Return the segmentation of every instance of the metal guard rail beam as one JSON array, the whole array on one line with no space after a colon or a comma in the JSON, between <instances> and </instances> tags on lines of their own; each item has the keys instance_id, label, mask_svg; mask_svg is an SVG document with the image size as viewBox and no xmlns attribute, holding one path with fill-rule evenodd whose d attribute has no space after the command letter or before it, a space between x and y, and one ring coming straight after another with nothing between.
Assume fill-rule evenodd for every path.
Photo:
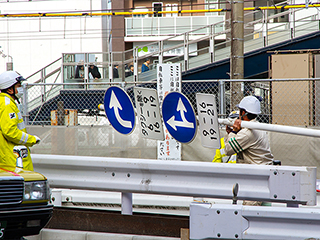
<instances>
[{"instance_id":1,"label":"metal guard rail beam","mask_svg":"<svg viewBox=\"0 0 320 240\"><path fill-rule=\"evenodd\" d=\"M164 161L147 159L111 158L76 156L31 154L35 170L42 173L48 178L50 186L54 188L64 188L90 190L112 191L128 193L163 194L168 195L202 197L228 199L233 199L232 189L235 183L239 184L238 199L273 202L282 202L294 204L316 205L316 167L301 167L281 166L263 165L229 164L202 162Z\"/></svg>"},{"instance_id":2,"label":"metal guard rail beam","mask_svg":"<svg viewBox=\"0 0 320 240\"><path fill-rule=\"evenodd\" d=\"M207 204L191 203L190 208L190 240L225 239L231 239L264 240L269 239L280 240L304 240L319 239L320 235L320 209L316 208L293 208L271 207L244 206L240 205Z\"/></svg>"}]
</instances>

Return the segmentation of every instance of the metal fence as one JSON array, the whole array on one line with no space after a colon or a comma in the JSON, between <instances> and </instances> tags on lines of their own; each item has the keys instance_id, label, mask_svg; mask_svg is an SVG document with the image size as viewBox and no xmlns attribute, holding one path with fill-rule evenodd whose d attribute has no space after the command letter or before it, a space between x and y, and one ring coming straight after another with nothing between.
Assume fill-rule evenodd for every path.
<instances>
[{"instance_id":1,"label":"metal fence","mask_svg":"<svg viewBox=\"0 0 320 240\"><path fill-rule=\"evenodd\" d=\"M223 118L227 116L229 112L236 109L236 104L238 104L244 96L252 95L257 96L261 103L262 112L259 117L260 122L286 125L311 127L320 125L319 116L320 107L317 101L319 97L319 83L320 79L315 78L309 79L254 79L230 80L226 79L216 80L186 80L182 82L182 92L190 100L196 112L196 101L195 97L196 93L215 94L219 116ZM64 109L73 110L77 110L79 118L79 125L100 125L100 118L104 113L98 110L98 105L103 103L104 93L109 86L119 86L126 90L134 103L133 90L134 86L157 89L157 84L154 80L147 82L127 83L123 82L75 83L38 83L26 85L26 98L23 105L27 122L31 125L51 125L51 117L50 112L57 109L57 102L63 102ZM96 121L89 120L89 117L95 117ZM232 98L230 92L232 92L233 97Z\"/></svg>"},{"instance_id":2,"label":"metal fence","mask_svg":"<svg viewBox=\"0 0 320 240\"><path fill-rule=\"evenodd\" d=\"M33 147L32 153L83 155L92 156L121 157L129 157L157 159L157 141L140 137L138 124L133 132L129 135L121 135L111 127L103 111L98 110L98 104L103 103L104 95L107 88L112 85L117 85L124 88L133 100L133 87L137 86L156 89L156 82L127 83L119 82L117 83L78 83L60 84L56 83L46 84L42 83L25 85L27 92L25 99L26 104L22 106L24 116L28 123L28 131L39 136L42 140L41 144ZM319 128L320 123L319 88L320 79L286 79L214 80L182 81L182 93L186 95L196 111L195 93L215 94L218 111L220 118L225 118L231 110L235 109L235 105L239 103L242 97L248 95L255 95L261 100L262 112L259 116L259 122L311 128ZM281 160L284 164L295 165L307 165L318 166L320 158L317 153L320 149L320 140L315 138L290 135L270 132L269 137L272 151L276 159ZM199 134L193 142L182 146L182 160L188 160L211 161L215 153L214 149L204 148L201 144ZM55 127L54 113L59 110L59 103L63 106L65 117L69 122L64 121ZM224 128L221 128L221 135L224 135ZM235 90L240 91L236 95Z\"/></svg>"}]
</instances>

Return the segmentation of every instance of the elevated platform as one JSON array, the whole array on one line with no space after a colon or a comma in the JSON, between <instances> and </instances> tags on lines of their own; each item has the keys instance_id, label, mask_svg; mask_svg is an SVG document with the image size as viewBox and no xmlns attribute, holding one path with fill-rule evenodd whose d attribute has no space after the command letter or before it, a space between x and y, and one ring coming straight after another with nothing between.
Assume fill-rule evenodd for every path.
<instances>
[{"instance_id":1,"label":"elevated platform","mask_svg":"<svg viewBox=\"0 0 320 240\"><path fill-rule=\"evenodd\" d=\"M269 58L275 51L284 51L303 50L301 51L320 49L320 30L306 35L298 37L292 40L288 40L249 52L245 53L244 58L244 77L250 79L269 78ZM57 102L63 101L65 109L77 109L80 114L82 110L87 110L87 115L89 114L95 115L96 113L98 104L102 103L103 101L105 90L103 89L88 90L82 89L77 90L63 89L54 97L47 101L43 104L33 109L29 112L30 119L28 120L33 121L36 115L37 117L34 124L50 124L50 111L57 109ZM197 80L195 81L210 79L229 79L230 65L230 59L225 59L191 69L182 73L182 79L185 80ZM199 88L199 84L192 81L182 84L182 92L191 99L194 99L195 93L204 90L213 94L217 94L216 87L218 83L206 84ZM133 92L132 87L128 87L126 90L133 100ZM139 86L149 85L148 87L156 88L156 84L145 83ZM147 81L156 81L156 75L151 78Z\"/></svg>"},{"instance_id":2,"label":"elevated platform","mask_svg":"<svg viewBox=\"0 0 320 240\"><path fill-rule=\"evenodd\" d=\"M320 31L319 31L299 37L292 40L288 40L259 49L244 54L244 78L268 78L268 71L269 69L268 64L269 58L274 51L293 50L309 50L320 49ZM228 79L230 78L228 74L230 71L230 59L227 59L208 64L182 73L182 80L189 80L212 79Z\"/></svg>"}]
</instances>

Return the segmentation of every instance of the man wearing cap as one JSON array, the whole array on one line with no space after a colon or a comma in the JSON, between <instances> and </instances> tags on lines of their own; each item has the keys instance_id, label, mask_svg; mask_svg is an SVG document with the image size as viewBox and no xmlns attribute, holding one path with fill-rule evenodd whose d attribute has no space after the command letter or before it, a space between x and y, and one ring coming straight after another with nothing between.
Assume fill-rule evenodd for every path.
<instances>
[{"instance_id":1,"label":"man wearing cap","mask_svg":"<svg viewBox=\"0 0 320 240\"><path fill-rule=\"evenodd\" d=\"M237 163L254 164L258 164L271 165L273 160L273 156L270 150L270 147L268 137L265 131L258 130L245 128L241 128L241 121L251 121L256 122L257 115L261 113L259 100L253 96L245 96L237 106L240 112L239 117L234 123L232 127L226 126L225 147L225 152L228 157L236 153L237 155Z\"/></svg>"},{"instance_id":2,"label":"man wearing cap","mask_svg":"<svg viewBox=\"0 0 320 240\"><path fill-rule=\"evenodd\" d=\"M23 89L20 82L25 80L21 75L13 71L6 71L0 75L0 91L1 89L0 98L0 163L8 166L15 167L16 165L16 157L13 152L14 146L19 145L23 145L27 147L30 147L40 142L40 138L27 133L25 125L21 114L18 108L17 102L20 103L19 100L23 94ZM29 149L28 150L28 157L23 158L23 168L27 170L33 170L33 167Z\"/></svg>"}]
</instances>

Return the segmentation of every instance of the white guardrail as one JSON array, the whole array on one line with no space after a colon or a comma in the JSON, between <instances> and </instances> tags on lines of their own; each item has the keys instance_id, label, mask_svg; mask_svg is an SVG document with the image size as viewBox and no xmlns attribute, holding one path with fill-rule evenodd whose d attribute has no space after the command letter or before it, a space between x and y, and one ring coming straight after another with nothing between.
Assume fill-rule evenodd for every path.
<instances>
[{"instance_id":1,"label":"white guardrail","mask_svg":"<svg viewBox=\"0 0 320 240\"><path fill-rule=\"evenodd\" d=\"M230 199L234 199L233 190L234 185L238 182L239 190L237 196L239 200L249 200L273 202L283 202L292 207L277 207L233 205L192 202L190 206L190 218L189 222L190 234L190 240L221 239L295 239L320 239L320 209L312 207L297 208L298 204L311 205L316 205L316 167L301 167L262 165L231 164L200 162L169 161L145 159L132 159L54 155L32 154L34 168L45 175L53 188L109 191L122 193L122 214L132 214L132 193L155 194Z\"/></svg>"},{"instance_id":2,"label":"white guardrail","mask_svg":"<svg viewBox=\"0 0 320 240\"><path fill-rule=\"evenodd\" d=\"M290 208L278 207L231 205L219 204L191 203L190 208L190 240L226 239L269 240L316 240L320 239L320 209L312 208Z\"/></svg>"},{"instance_id":3,"label":"white guardrail","mask_svg":"<svg viewBox=\"0 0 320 240\"><path fill-rule=\"evenodd\" d=\"M128 193L162 194L167 195L229 199L233 199L233 187L237 182L239 186L238 200L249 200L273 202L281 202L295 204L316 205L316 167L303 167L260 165L234 164L224 164L204 162L167 161L143 159L113 158L56 155L32 154L33 161L35 170L42 173L48 178L50 186L54 188L64 188L88 190L98 190Z\"/></svg>"}]
</instances>

